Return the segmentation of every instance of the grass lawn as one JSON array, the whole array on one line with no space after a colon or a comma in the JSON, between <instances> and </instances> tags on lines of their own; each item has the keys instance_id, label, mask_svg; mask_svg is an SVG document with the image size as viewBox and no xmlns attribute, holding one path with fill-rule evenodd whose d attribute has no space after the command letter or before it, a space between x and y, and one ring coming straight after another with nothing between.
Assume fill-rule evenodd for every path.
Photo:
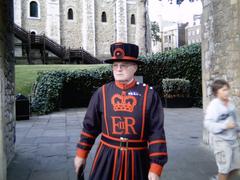
<instances>
[{"instance_id":1,"label":"grass lawn","mask_svg":"<svg viewBox=\"0 0 240 180\"><path fill-rule=\"evenodd\" d=\"M100 67L105 66L109 66L107 65L15 65L15 78L16 88L15 92L18 93L20 93L26 96L30 95L31 93L32 86L35 81L37 77L37 73L41 71L60 70L73 70L92 69L97 69Z\"/></svg>"}]
</instances>

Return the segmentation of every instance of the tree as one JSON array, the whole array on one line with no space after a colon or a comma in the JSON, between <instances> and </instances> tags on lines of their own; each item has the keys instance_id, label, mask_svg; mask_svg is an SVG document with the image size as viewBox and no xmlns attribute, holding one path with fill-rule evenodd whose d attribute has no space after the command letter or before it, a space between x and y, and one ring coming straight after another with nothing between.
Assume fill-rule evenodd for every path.
<instances>
[{"instance_id":1,"label":"tree","mask_svg":"<svg viewBox=\"0 0 240 180\"><path fill-rule=\"evenodd\" d=\"M159 34L160 32L159 24L155 21L151 22L151 36L154 43L161 42L161 39Z\"/></svg>"}]
</instances>

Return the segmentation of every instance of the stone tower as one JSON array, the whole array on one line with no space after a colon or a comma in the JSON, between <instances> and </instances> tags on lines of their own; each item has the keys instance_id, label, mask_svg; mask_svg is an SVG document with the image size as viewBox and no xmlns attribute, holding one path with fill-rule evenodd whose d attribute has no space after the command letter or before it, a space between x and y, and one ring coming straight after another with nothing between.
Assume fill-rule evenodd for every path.
<instances>
[{"instance_id":1,"label":"stone tower","mask_svg":"<svg viewBox=\"0 0 240 180\"><path fill-rule=\"evenodd\" d=\"M110 44L119 41L133 43L137 43L140 47L140 51L144 54L150 51L150 30L148 24L147 0L142 1L134 0L105 0L101 1L95 0L74 0L70 1L64 0L15 0L15 8L16 10L15 15L16 19L15 22L24 28L37 34L44 33L55 41L67 47L76 48L82 47L93 55L101 59L109 57L109 50Z\"/></svg>"},{"instance_id":2,"label":"stone tower","mask_svg":"<svg viewBox=\"0 0 240 180\"><path fill-rule=\"evenodd\" d=\"M136 44L139 44L140 54L144 54L151 53L151 40L150 27L150 23L148 15L148 1L146 0L138 0L137 3L137 17L136 34Z\"/></svg>"}]
</instances>

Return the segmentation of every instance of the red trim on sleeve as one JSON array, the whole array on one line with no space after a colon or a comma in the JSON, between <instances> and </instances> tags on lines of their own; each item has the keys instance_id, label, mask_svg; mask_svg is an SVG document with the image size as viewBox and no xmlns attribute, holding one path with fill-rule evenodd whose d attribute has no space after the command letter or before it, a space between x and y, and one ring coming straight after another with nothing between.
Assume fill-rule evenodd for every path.
<instances>
[{"instance_id":1,"label":"red trim on sleeve","mask_svg":"<svg viewBox=\"0 0 240 180\"><path fill-rule=\"evenodd\" d=\"M157 140L151 141L150 140L149 145L158 144L166 144L166 141L162 139Z\"/></svg>"},{"instance_id":2,"label":"red trim on sleeve","mask_svg":"<svg viewBox=\"0 0 240 180\"><path fill-rule=\"evenodd\" d=\"M163 168L161 165L155 163L151 163L150 170L149 171L154 173L158 175L159 176L161 176Z\"/></svg>"},{"instance_id":3,"label":"red trim on sleeve","mask_svg":"<svg viewBox=\"0 0 240 180\"><path fill-rule=\"evenodd\" d=\"M80 142L79 144L84 146L91 147L92 147L92 145L84 142Z\"/></svg>"},{"instance_id":4,"label":"red trim on sleeve","mask_svg":"<svg viewBox=\"0 0 240 180\"><path fill-rule=\"evenodd\" d=\"M165 152L154 152L156 153L152 153L149 155L150 157L155 156L167 156L167 153Z\"/></svg>"},{"instance_id":5,"label":"red trim on sleeve","mask_svg":"<svg viewBox=\"0 0 240 180\"><path fill-rule=\"evenodd\" d=\"M94 136L90 134L85 132L81 132L81 134L89 138L95 139L97 137L94 137Z\"/></svg>"},{"instance_id":6,"label":"red trim on sleeve","mask_svg":"<svg viewBox=\"0 0 240 180\"><path fill-rule=\"evenodd\" d=\"M84 150L79 148L77 148L76 155L77 156L81 158L86 159L88 155L89 151L88 150Z\"/></svg>"}]
</instances>

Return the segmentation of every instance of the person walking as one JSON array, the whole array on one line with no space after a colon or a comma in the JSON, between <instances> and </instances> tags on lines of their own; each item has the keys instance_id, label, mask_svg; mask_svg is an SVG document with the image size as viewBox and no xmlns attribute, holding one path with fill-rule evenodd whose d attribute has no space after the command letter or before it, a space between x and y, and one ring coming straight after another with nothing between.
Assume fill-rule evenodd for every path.
<instances>
[{"instance_id":1,"label":"person walking","mask_svg":"<svg viewBox=\"0 0 240 180\"><path fill-rule=\"evenodd\" d=\"M95 92L91 99L83 122L83 128L79 142L77 146L76 156L74 161L76 172L78 172L79 168L85 165L87 157L94 143L97 136L101 134L101 139L93 163L89 178L91 180L152 180L158 180L162 173L163 168L168 159L164 127L164 114L162 104L158 93L149 85L137 82L133 77L136 72L139 64L144 64L138 58L139 49L137 45L119 42L111 45L110 50L112 58L104 61L111 64L115 81L104 85Z\"/></svg>"},{"instance_id":2,"label":"person walking","mask_svg":"<svg viewBox=\"0 0 240 180\"><path fill-rule=\"evenodd\" d=\"M227 180L239 170L240 170L240 147L238 139L238 134L240 130L238 123L238 117L237 119L236 109L234 105L230 100L229 95L230 90L230 86L228 82L224 80L219 79L214 81L212 85L212 91L215 98L211 101L206 110L205 118L204 123L205 128L210 132L211 141L210 143L212 146L214 152L216 163L218 167L218 176L211 179Z\"/></svg>"}]
</instances>

